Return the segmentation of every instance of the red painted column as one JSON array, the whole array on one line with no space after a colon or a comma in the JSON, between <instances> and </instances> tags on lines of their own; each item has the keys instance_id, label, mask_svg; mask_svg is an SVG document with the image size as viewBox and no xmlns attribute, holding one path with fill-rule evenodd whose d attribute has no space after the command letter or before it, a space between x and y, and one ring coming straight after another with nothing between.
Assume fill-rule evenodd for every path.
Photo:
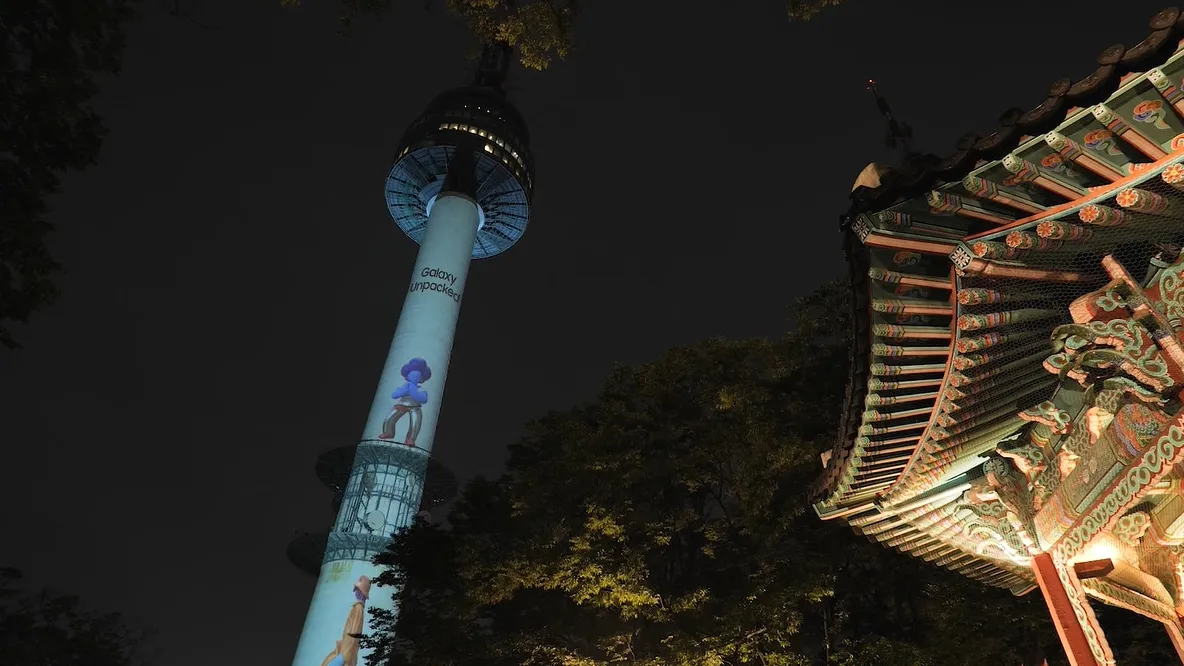
<instances>
[{"instance_id":1,"label":"red painted column","mask_svg":"<svg viewBox=\"0 0 1184 666\"><path fill-rule=\"evenodd\" d=\"M1042 553L1033 557L1032 564L1036 579L1047 605L1071 666L1112 666L1115 662L1100 626L1088 604L1084 591L1071 566L1058 566L1050 553Z\"/></svg>"}]
</instances>

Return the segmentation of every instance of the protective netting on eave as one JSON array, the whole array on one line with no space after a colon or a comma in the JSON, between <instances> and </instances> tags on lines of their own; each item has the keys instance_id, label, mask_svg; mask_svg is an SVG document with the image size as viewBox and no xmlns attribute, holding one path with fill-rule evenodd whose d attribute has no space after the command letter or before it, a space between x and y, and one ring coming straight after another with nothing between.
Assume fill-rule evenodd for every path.
<instances>
[{"instance_id":1,"label":"protective netting on eave","mask_svg":"<svg viewBox=\"0 0 1184 666\"><path fill-rule=\"evenodd\" d=\"M903 501L946 479L981 463L980 455L994 450L999 442L1026 425L1019 413L1053 396L1057 377L1046 369L1043 362L1053 351L1049 337L1051 329L1070 321L1069 305L1073 300L1105 283L1108 277L1100 262L1105 255L1111 255L1139 278L1153 269L1152 258L1175 254L1184 239L1184 156L1175 156L1076 203L1064 210L963 241L951 258L958 270L953 358L940 390L941 398L934 417L906 471L882 497L889 504Z\"/></svg>"},{"instance_id":2,"label":"protective netting on eave","mask_svg":"<svg viewBox=\"0 0 1184 666\"><path fill-rule=\"evenodd\" d=\"M858 503L890 485L907 463L934 408L950 348L953 309L950 298L953 286L946 252L938 254L865 246L852 234L848 239L848 259L852 272L856 327L853 340L851 374L838 439L820 486L815 492L821 514L841 504Z\"/></svg>"},{"instance_id":3,"label":"protective netting on eave","mask_svg":"<svg viewBox=\"0 0 1184 666\"><path fill-rule=\"evenodd\" d=\"M1054 85L1046 102L1026 114L1011 116L1003 129L941 161L913 155L876 185L856 189L846 239L857 316L851 375L839 436L814 497L821 517L842 519L870 539L992 585L1023 591L1031 588L1032 508L990 497L1000 473L1024 472L1011 440L1041 444L1049 427L1038 420L1058 389L1052 329L1071 320L1070 303L1109 281L1100 260L1108 254L1139 280L1176 259L1184 233L1184 56L1179 39L1180 13L1172 9L1153 20L1154 35L1124 57L1120 48L1094 74L1073 84Z\"/></svg>"}]
</instances>

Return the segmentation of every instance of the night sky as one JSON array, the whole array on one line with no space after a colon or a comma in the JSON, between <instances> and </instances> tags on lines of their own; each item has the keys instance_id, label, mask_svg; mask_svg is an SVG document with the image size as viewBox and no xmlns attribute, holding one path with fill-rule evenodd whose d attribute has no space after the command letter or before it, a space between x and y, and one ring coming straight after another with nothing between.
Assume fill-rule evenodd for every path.
<instances>
[{"instance_id":1,"label":"night sky","mask_svg":"<svg viewBox=\"0 0 1184 666\"><path fill-rule=\"evenodd\" d=\"M123 76L106 82L99 106L111 130L98 167L69 177L54 204L54 252L67 269L60 302L17 331L25 350L0 354L1 562L23 568L31 578L156 627L166 665L289 664L314 582L288 564L283 551L295 533L328 527L331 496L312 471L317 453L358 439L399 312L416 248L388 218L382 184L403 131L435 93L468 81L467 36L442 10L407 0L379 23L361 22L350 39L336 36L336 0L306 0L303 10L281 10L276 0L190 0L194 17L214 30L168 16L168 2L153 0L131 28ZM1006 107L1037 105L1052 80L1092 72L1094 56L1110 43L1136 44L1164 0L1098 4L1021 0L988 3L858 0L802 26L786 22L782 0L598 0L584 3L577 53L545 73L512 71L509 93L530 124L538 174L529 232L513 250L471 268L435 451L463 479L497 473L526 420L591 398L614 362L646 362L670 346L712 336L773 336L784 330L788 302L843 271L836 226L851 184L866 162L891 159L865 78L875 77L899 116L915 127L919 149L946 154L967 130L989 131Z\"/></svg>"}]
</instances>

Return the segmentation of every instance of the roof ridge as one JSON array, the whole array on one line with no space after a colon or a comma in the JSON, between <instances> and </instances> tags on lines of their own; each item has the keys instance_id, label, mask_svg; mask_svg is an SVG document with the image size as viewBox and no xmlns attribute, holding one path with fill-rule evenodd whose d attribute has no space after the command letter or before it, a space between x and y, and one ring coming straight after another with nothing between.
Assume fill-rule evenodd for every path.
<instances>
[{"instance_id":1,"label":"roof ridge","mask_svg":"<svg viewBox=\"0 0 1184 666\"><path fill-rule=\"evenodd\" d=\"M1050 85L1048 97L1029 111L1014 106L1001 114L998 128L986 136L971 131L959 138L953 153L944 158L937 155L914 153L905 157L899 166L889 168L879 177L879 187L858 186L851 191L852 206L847 217L887 207L899 199L917 196L935 187L958 181L975 169L979 162L999 159L1017 148L1024 138L1046 134L1065 122L1070 111L1104 102L1125 83L1124 76L1134 72L1143 72L1158 65L1175 50L1184 34L1184 15L1179 8L1172 6L1160 11L1149 20L1150 34L1135 46L1128 48L1120 44L1111 45L1102 51L1096 59L1097 67L1092 73L1075 82L1068 78L1059 79Z\"/></svg>"}]
</instances>

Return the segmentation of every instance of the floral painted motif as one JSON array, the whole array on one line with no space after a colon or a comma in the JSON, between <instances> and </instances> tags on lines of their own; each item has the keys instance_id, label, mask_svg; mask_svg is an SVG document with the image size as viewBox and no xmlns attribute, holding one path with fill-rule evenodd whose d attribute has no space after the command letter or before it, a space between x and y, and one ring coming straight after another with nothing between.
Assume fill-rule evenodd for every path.
<instances>
[{"instance_id":1,"label":"floral painted motif","mask_svg":"<svg viewBox=\"0 0 1184 666\"><path fill-rule=\"evenodd\" d=\"M1157 285L1159 293L1159 298L1164 307L1164 312L1173 325L1184 322L1184 281L1181 277L1181 272L1184 268L1184 261L1179 261L1165 270L1160 272Z\"/></svg>"},{"instance_id":2,"label":"floral painted motif","mask_svg":"<svg viewBox=\"0 0 1184 666\"><path fill-rule=\"evenodd\" d=\"M1163 102L1159 100L1145 100L1134 107L1133 112L1134 119L1139 122L1151 124L1158 129L1163 130L1171 130L1171 127L1165 122L1166 111L1163 107Z\"/></svg>"},{"instance_id":3,"label":"floral painted motif","mask_svg":"<svg viewBox=\"0 0 1184 666\"><path fill-rule=\"evenodd\" d=\"M1124 297L1117 293L1115 289L1111 288L1106 291L1094 301L1103 312L1113 312L1126 305L1126 301Z\"/></svg>"},{"instance_id":4,"label":"floral painted motif","mask_svg":"<svg viewBox=\"0 0 1184 666\"><path fill-rule=\"evenodd\" d=\"M892 260L895 265L900 266L913 266L919 264L921 260L921 256L919 253L908 251L900 251L895 253Z\"/></svg>"},{"instance_id":5,"label":"floral painted motif","mask_svg":"<svg viewBox=\"0 0 1184 666\"><path fill-rule=\"evenodd\" d=\"M1002 180L1002 184L1007 187L1013 188L1021 191L1030 193L1035 192L1037 188L1032 182L1032 177L1026 173L1008 175L1008 176Z\"/></svg>"},{"instance_id":6,"label":"floral painted motif","mask_svg":"<svg viewBox=\"0 0 1184 666\"><path fill-rule=\"evenodd\" d=\"M1121 517L1112 529L1112 534L1122 542L1132 547L1138 547L1141 539L1151 525L1150 515L1141 511L1136 511Z\"/></svg>"},{"instance_id":7,"label":"floral painted motif","mask_svg":"<svg viewBox=\"0 0 1184 666\"><path fill-rule=\"evenodd\" d=\"M1118 445L1116 452L1125 463L1135 459L1140 453L1163 428L1168 420L1161 410L1136 403L1130 403L1117 410L1110 430L1114 443Z\"/></svg>"},{"instance_id":8,"label":"floral painted motif","mask_svg":"<svg viewBox=\"0 0 1184 666\"><path fill-rule=\"evenodd\" d=\"M1071 557L1081 550L1095 536L1116 520L1115 516L1124 507L1129 506L1145 494L1149 488L1172 471L1184 451L1184 414L1178 414L1170 425L1143 453L1140 460L1122 476L1112 491L1096 502L1073 530L1066 534L1057 545L1057 550L1066 558Z\"/></svg>"},{"instance_id":9,"label":"floral painted motif","mask_svg":"<svg viewBox=\"0 0 1184 666\"><path fill-rule=\"evenodd\" d=\"M1060 409L1051 401L1045 401L1020 413L1019 417L1026 421L1034 422L1049 426L1055 434L1068 434L1073 429L1072 417L1067 411Z\"/></svg>"},{"instance_id":10,"label":"floral painted motif","mask_svg":"<svg viewBox=\"0 0 1184 666\"><path fill-rule=\"evenodd\" d=\"M1070 163L1057 153L1052 153L1041 159L1040 166L1052 172L1061 174L1068 177L1074 177L1076 174Z\"/></svg>"},{"instance_id":11,"label":"floral painted motif","mask_svg":"<svg viewBox=\"0 0 1184 666\"><path fill-rule=\"evenodd\" d=\"M1075 364L1086 369L1095 369L1101 372L1110 372L1115 365L1132 378L1156 391L1165 391L1176 383L1169 375L1169 367L1151 335L1139 323L1129 319L1116 319L1108 322L1093 321L1086 327L1075 324L1059 327L1053 332L1068 330L1082 337L1088 338L1097 347L1080 352L1074 360Z\"/></svg>"},{"instance_id":12,"label":"floral painted motif","mask_svg":"<svg viewBox=\"0 0 1184 666\"><path fill-rule=\"evenodd\" d=\"M900 314L895 317L894 322L900 325L925 325L930 323L931 318L923 315Z\"/></svg>"},{"instance_id":13,"label":"floral painted motif","mask_svg":"<svg viewBox=\"0 0 1184 666\"><path fill-rule=\"evenodd\" d=\"M929 290L915 285L899 285L894 290L895 295L904 298L915 298L922 299L928 296Z\"/></svg>"},{"instance_id":14,"label":"floral painted motif","mask_svg":"<svg viewBox=\"0 0 1184 666\"><path fill-rule=\"evenodd\" d=\"M1082 138L1087 147L1098 152L1103 152L1109 155L1119 157L1123 156L1122 152L1117 146L1113 133L1107 129L1097 129L1089 132Z\"/></svg>"}]
</instances>

